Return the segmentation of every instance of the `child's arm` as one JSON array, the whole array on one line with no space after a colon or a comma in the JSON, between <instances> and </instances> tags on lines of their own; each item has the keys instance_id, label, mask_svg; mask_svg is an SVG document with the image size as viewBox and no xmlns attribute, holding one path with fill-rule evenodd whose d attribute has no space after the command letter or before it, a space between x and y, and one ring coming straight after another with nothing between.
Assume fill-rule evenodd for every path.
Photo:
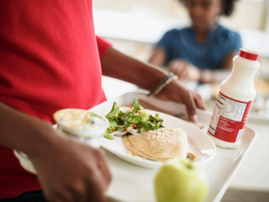
<instances>
[{"instance_id":1,"label":"child's arm","mask_svg":"<svg viewBox=\"0 0 269 202\"><path fill-rule=\"evenodd\" d=\"M232 64L233 58L236 54L236 52L232 52L225 58L219 70L211 70L207 69L201 70L193 65L189 63L184 60L180 59L175 60L169 63L168 67L168 71L172 72L178 76L179 80L190 80L199 81L203 83L219 83L229 76L230 72L232 68Z\"/></svg>"},{"instance_id":2,"label":"child's arm","mask_svg":"<svg viewBox=\"0 0 269 202\"><path fill-rule=\"evenodd\" d=\"M167 58L167 56L166 52L162 49L157 47L158 48L155 48L152 55L149 60L149 63L159 66L160 66L160 67L165 65L165 62Z\"/></svg>"},{"instance_id":3,"label":"child's arm","mask_svg":"<svg viewBox=\"0 0 269 202\"><path fill-rule=\"evenodd\" d=\"M219 83L229 76L230 73L233 65L233 58L236 54L236 52L231 52L224 60L219 70L207 70L201 71L201 75L199 80L203 83Z\"/></svg>"}]
</instances>

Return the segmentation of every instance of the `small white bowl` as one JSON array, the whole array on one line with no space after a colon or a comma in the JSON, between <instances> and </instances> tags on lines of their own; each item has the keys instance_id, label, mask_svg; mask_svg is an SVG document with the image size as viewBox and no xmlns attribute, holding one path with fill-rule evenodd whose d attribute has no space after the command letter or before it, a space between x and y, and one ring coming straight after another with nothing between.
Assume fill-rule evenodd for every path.
<instances>
[{"instance_id":1,"label":"small white bowl","mask_svg":"<svg viewBox=\"0 0 269 202\"><path fill-rule=\"evenodd\" d=\"M57 130L67 135L80 140L80 141L84 142L89 145L96 148L100 148L102 141L103 135L109 125L109 121L105 117L86 110L76 109L64 109L58 111L54 114L54 118L58 124L53 126L56 130ZM62 118L57 117L57 113L62 113L62 115L66 115L65 112L72 113L72 111L79 112L83 112L83 113L87 112L87 116L91 116L89 117L92 118L92 123L93 125L86 125L88 126L85 130L82 126L82 129L76 129L68 127L68 125L62 120L64 120L64 116L59 116ZM14 150L14 154L18 159L22 167L26 170L34 174L38 174L37 173L32 163L29 159L27 155L19 151ZM94 120L98 126L92 126L94 125Z\"/></svg>"}]
</instances>

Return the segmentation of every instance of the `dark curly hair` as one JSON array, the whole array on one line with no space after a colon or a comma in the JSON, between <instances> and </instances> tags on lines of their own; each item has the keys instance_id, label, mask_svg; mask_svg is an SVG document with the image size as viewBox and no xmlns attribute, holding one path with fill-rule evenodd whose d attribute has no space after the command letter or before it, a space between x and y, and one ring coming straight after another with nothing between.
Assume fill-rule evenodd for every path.
<instances>
[{"instance_id":1,"label":"dark curly hair","mask_svg":"<svg viewBox=\"0 0 269 202\"><path fill-rule=\"evenodd\" d=\"M221 13L220 14L220 15L229 16L233 13L234 9L234 5L237 0L220 0L223 4L223 8ZM180 2L185 4L187 0L179 0Z\"/></svg>"}]
</instances>

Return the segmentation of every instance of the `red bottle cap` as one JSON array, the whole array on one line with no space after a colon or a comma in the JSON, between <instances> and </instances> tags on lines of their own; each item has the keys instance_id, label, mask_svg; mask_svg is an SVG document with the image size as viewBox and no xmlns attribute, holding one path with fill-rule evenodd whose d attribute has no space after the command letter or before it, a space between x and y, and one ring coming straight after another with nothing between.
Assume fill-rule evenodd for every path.
<instances>
[{"instance_id":1,"label":"red bottle cap","mask_svg":"<svg viewBox=\"0 0 269 202\"><path fill-rule=\"evenodd\" d=\"M243 58L255 61L257 61L258 55L260 55L256 52L244 49L240 49L239 56Z\"/></svg>"}]
</instances>

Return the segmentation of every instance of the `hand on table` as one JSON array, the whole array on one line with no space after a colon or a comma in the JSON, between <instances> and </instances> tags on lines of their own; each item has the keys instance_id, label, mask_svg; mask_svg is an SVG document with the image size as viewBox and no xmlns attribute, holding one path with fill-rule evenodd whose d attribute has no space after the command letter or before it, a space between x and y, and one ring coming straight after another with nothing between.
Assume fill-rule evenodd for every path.
<instances>
[{"instance_id":1,"label":"hand on table","mask_svg":"<svg viewBox=\"0 0 269 202\"><path fill-rule=\"evenodd\" d=\"M106 191L111 180L111 175L107 165L105 157L102 151L91 147L75 139L62 135L53 129L52 133L57 133L48 144L41 143L38 150L34 154L28 155L34 166L38 174L38 177L43 187L45 196L49 202L78 202L90 202L88 201L101 202L106 201L105 191Z\"/></svg>"},{"instance_id":2,"label":"hand on table","mask_svg":"<svg viewBox=\"0 0 269 202\"><path fill-rule=\"evenodd\" d=\"M183 60L174 60L169 66L169 67L168 71L172 72L176 75L177 75L179 80L183 81L184 80L193 80L195 81L200 80L200 70L196 68L196 67L189 63Z\"/></svg>"}]
</instances>

